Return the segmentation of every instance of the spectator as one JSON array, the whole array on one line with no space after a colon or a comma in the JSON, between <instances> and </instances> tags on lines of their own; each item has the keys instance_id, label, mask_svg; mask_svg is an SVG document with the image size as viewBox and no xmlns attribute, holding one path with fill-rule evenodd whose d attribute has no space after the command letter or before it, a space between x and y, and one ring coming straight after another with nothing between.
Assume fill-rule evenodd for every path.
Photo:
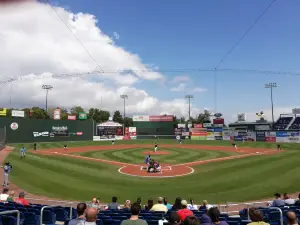
<instances>
[{"instance_id":1,"label":"spectator","mask_svg":"<svg viewBox=\"0 0 300 225\"><path fill-rule=\"evenodd\" d=\"M88 208L86 211L85 215L86 217L86 222L85 220L84 225L96 225L98 210L94 208Z\"/></svg>"},{"instance_id":2,"label":"spectator","mask_svg":"<svg viewBox=\"0 0 300 225\"><path fill-rule=\"evenodd\" d=\"M9 197L8 190L8 188L4 188L2 192L2 194L0 194L0 202L6 202L8 197Z\"/></svg>"},{"instance_id":3,"label":"spectator","mask_svg":"<svg viewBox=\"0 0 300 225\"><path fill-rule=\"evenodd\" d=\"M139 198L141 197L137 198L136 203L140 205L141 205L141 198Z\"/></svg>"},{"instance_id":4,"label":"spectator","mask_svg":"<svg viewBox=\"0 0 300 225\"><path fill-rule=\"evenodd\" d=\"M131 204L130 200L126 200L126 201L123 207L125 209L130 209L131 208ZM137 202L137 204L138 204L138 203Z\"/></svg>"},{"instance_id":5,"label":"spectator","mask_svg":"<svg viewBox=\"0 0 300 225\"><path fill-rule=\"evenodd\" d=\"M200 223L199 219L197 217L193 216L189 216L183 221L182 225L199 225Z\"/></svg>"},{"instance_id":6,"label":"spectator","mask_svg":"<svg viewBox=\"0 0 300 225\"><path fill-rule=\"evenodd\" d=\"M97 198L93 198L90 204L89 205L90 208L94 208L98 209L99 208L99 204L98 203Z\"/></svg>"},{"instance_id":7,"label":"spectator","mask_svg":"<svg viewBox=\"0 0 300 225\"><path fill-rule=\"evenodd\" d=\"M85 203L81 203L77 205L77 218L75 219L70 220L68 224L69 225L84 225L85 219L86 221L85 216L85 212L87 208L87 205Z\"/></svg>"},{"instance_id":8,"label":"spectator","mask_svg":"<svg viewBox=\"0 0 300 225\"><path fill-rule=\"evenodd\" d=\"M200 219L200 224L203 225L212 225L211 219L207 214L203 214Z\"/></svg>"},{"instance_id":9,"label":"spectator","mask_svg":"<svg viewBox=\"0 0 300 225\"><path fill-rule=\"evenodd\" d=\"M168 203L167 199L168 198L164 197L164 204L167 208L169 211L172 207L172 205Z\"/></svg>"},{"instance_id":10,"label":"spectator","mask_svg":"<svg viewBox=\"0 0 300 225\"><path fill-rule=\"evenodd\" d=\"M147 205L145 205L145 210L149 210L148 211L153 207L154 203L154 201L150 198L149 200L148 198Z\"/></svg>"},{"instance_id":11,"label":"spectator","mask_svg":"<svg viewBox=\"0 0 300 225\"><path fill-rule=\"evenodd\" d=\"M169 224L170 225L180 225L181 223L180 217L177 212L173 211L170 215L168 220Z\"/></svg>"},{"instance_id":12,"label":"spectator","mask_svg":"<svg viewBox=\"0 0 300 225\"><path fill-rule=\"evenodd\" d=\"M120 209L120 205L121 204L117 203L117 197L112 197L112 203L109 203L108 206L105 207L105 209L112 210L119 210Z\"/></svg>"},{"instance_id":13,"label":"spectator","mask_svg":"<svg viewBox=\"0 0 300 225\"><path fill-rule=\"evenodd\" d=\"M8 195L9 193L9 196L7 199L7 202L14 202L15 191L11 190L13 191L9 191Z\"/></svg>"},{"instance_id":14,"label":"spectator","mask_svg":"<svg viewBox=\"0 0 300 225\"><path fill-rule=\"evenodd\" d=\"M182 209L181 202L182 199L179 197L178 196L175 200L175 202L173 206L172 205L172 210L178 210Z\"/></svg>"},{"instance_id":15,"label":"spectator","mask_svg":"<svg viewBox=\"0 0 300 225\"><path fill-rule=\"evenodd\" d=\"M199 210L208 210L213 207L212 205L208 204L208 201L207 200L203 200L203 204L199 207Z\"/></svg>"},{"instance_id":16,"label":"spectator","mask_svg":"<svg viewBox=\"0 0 300 225\"><path fill-rule=\"evenodd\" d=\"M295 206L300 206L300 194L299 192L298 199L295 203Z\"/></svg>"},{"instance_id":17,"label":"spectator","mask_svg":"<svg viewBox=\"0 0 300 225\"><path fill-rule=\"evenodd\" d=\"M223 225L227 225L229 224L225 221L220 221L220 212L218 208L216 207L212 207L208 210L207 214L210 218L212 223L214 224Z\"/></svg>"},{"instance_id":18,"label":"spectator","mask_svg":"<svg viewBox=\"0 0 300 225\"><path fill-rule=\"evenodd\" d=\"M163 203L163 198L161 197L159 197L157 203L158 204L153 205L153 207L149 210L152 211L166 212L165 213L169 210L167 208Z\"/></svg>"},{"instance_id":19,"label":"spectator","mask_svg":"<svg viewBox=\"0 0 300 225\"><path fill-rule=\"evenodd\" d=\"M249 210L249 214L250 220L253 222L247 225L268 225L268 224L264 222L264 217L262 213L262 212L255 208L250 208Z\"/></svg>"},{"instance_id":20,"label":"spectator","mask_svg":"<svg viewBox=\"0 0 300 225\"><path fill-rule=\"evenodd\" d=\"M18 198L14 201L18 204L24 205L25 206L29 206L29 204L27 200L25 200L25 193L24 192L20 192L19 194L19 198Z\"/></svg>"},{"instance_id":21,"label":"spectator","mask_svg":"<svg viewBox=\"0 0 300 225\"><path fill-rule=\"evenodd\" d=\"M121 225L148 225L146 221L141 219L139 219L139 214L141 210L141 208L140 204L136 203L133 203L131 207L131 215L130 219L124 220L122 221Z\"/></svg>"},{"instance_id":22,"label":"spectator","mask_svg":"<svg viewBox=\"0 0 300 225\"><path fill-rule=\"evenodd\" d=\"M187 208L190 210L198 210L198 206L196 204L195 206L195 201L192 199L190 199L190 204L187 205Z\"/></svg>"},{"instance_id":23,"label":"spectator","mask_svg":"<svg viewBox=\"0 0 300 225\"><path fill-rule=\"evenodd\" d=\"M286 193L284 193L284 201L286 205L290 206L295 204L295 200L290 198L290 196Z\"/></svg>"},{"instance_id":24,"label":"spectator","mask_svg":"<svg viewBox=\"0 0 300 225\"><path fill-rule=\"evenodd\" d=\"M287 224L290 225L298 225L298 219L296 214L294 213L296 212L289 211L287 214Z\"/></svg>"},{"instance_id":25,"label":"spectator","mask_svg":"<svg viewBox=\"0 0 300 225\"><path fill-rule=\"evenodd\" d=\"M285 203L281 198L281 194L277 193L274 194L274 195L276 199L272 202L271 206L274 207L278 207L286 205L285 204Z\"/></svg>"},{"instance_id":26,"label":"spectator","mask_svg":"<svg viewBox=\"0 0 300 225\"><path fill-rule=\"evenodd\" d=\"M177 212L180 217L180 220L182 221L186 220L184 219L189 216L193 216L194 215L192 211L188 209L187 208L187 204L188 204L186 200L183 200L181 201L182 209L178 211Z\"/></svg>"}]
</instances>

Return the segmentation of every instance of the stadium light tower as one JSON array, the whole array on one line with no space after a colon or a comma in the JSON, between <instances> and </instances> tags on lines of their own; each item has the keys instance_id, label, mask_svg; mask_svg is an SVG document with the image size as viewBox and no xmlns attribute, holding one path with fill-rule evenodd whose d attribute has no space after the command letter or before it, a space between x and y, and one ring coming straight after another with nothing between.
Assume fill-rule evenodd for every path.
<instances>
[{"instance_id":1,"label":"stadium light tower","mask_svg":"<svg viewBox=\"0 0 300 225\"><path fill-rule=\"evenodd\" d=\"M124 100L124 105L123 120L123 134L125 137L125 102L127 98L128 100L128 96L124 94L119 96Z\"/></svg>"},{"instance_id":2,"label":"stadium light tower","mask_svg":"<svg viewBox=\"0 0 300 225\"><path fill-rule=\"evenodd\" d=\"M194 96L192 95L185 95L185 99L188 99L189 103L189 122L191 118L190 111L190 102L192 98L193 100Z\"/></svg>"},{"instance_id":3,"label":"stadium light tower","mask_svg":"<svg viewBox=\"0 0 300 225\"><path fill-rule=\"evenodd\" d=\"M48 108L48 91L54 88L53 87L52 85L42 85L42 89L45 89L46 91L46 112L48 115L48 110L47 112Z\"/></svg>"},{"instance_id":4,"label":"stadium light tower","mask_svg":"<svg viewBox=\"0 0 300 225\"><path fill-rule=\"evenodd\" d=\"M265 84L265 88L269 88L270 90L271 103L272 113L272 122L274 125L274 116L273 101L273 88L276 88L277 87L277 83L267 83L269 84Z\"/></svg>"}]
</instances>

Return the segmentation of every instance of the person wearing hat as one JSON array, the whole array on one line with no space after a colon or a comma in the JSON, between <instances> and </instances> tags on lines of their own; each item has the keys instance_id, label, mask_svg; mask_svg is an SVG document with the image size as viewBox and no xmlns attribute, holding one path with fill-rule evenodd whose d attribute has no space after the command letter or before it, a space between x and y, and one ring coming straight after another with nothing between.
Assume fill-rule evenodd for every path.
<instances>
[{"instance_id":1,"label":"person wearing hat","mask_svg":"<svg viewBox=\"0 0 300 225\"><path fill-rule=\"evenodd\" d=\"M24 192L20 192L19 194L19 198L14 201L18 204L20 204L25 206L29 206L29 204L27 200L25 200L25 193Z\"/></svg>"},{"instance_id":2,"label":"person wearing hat","mask_svg":"<svg viewBox=\"0 0 300 225\"><path fill-rule=\"evenodd\" d=\"M167 207L163 204L164 200L162 197L159 197L157 203L158 204L153 205L153 207L149 210L151 211L155 211L164 212L162 211L166 212L168 211Z\"/></svg>"},{"instance_id":3,"label":"person wearing hat","mask_svg":"<svg viewBox=\"0 0 300 225\"><path fill-rule=\"evenodd\" d=\"M188 202L185 200L183 200L181 201L182 209L177 212L179 216L181 221L184 221L186 217L191 216L195 215L194 214L191 210L187 209Z\"/></svg>"},{"instance_id":4,"label":"person wearing hat","mask_svg":"<svg viewBox=\"0 0 300 225\"><path fill-rule=\"evenodd\" d=\"M274 207L278 207L287 205L285 203L281 198L281 194L279 193L275 193L274 195L276 199L272 202L271 206Z\"/></svg>"},{"instance_id":5,"label":"person wearing hat","mask_svg":"<svg viewBox=\"0 0 300 225\"><path fill-rule=\"evenodd\" d=\"M4 188L1 194L0 195L0 202L6 202L8 197L9 197L8 190L9 192L8 188Z\"/></svg>"}]
</instances>

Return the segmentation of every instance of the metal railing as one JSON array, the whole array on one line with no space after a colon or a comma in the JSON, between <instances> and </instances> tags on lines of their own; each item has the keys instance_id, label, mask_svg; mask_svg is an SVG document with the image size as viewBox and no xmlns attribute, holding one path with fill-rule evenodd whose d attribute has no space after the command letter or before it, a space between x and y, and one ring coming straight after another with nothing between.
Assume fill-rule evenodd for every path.
<instances>
[{"instance_id":1,"label":"metal railing","mask_svg":"<svg viewBox=\"0 0 300 225\"><path fill-rule=\"evenodd\" d=\"M0 215L14 214L15 212L17 215L17 225L21 224L20 223L20 214L19 210L8 210L10 211L6 211L0 212Z\"/></svg>"},{"instance_id":2,"label":"metal railing","mask_svg":"<svg viewBox=\"0 0 300 225\"><path fill-rule=\"evenodd\" d=\"M273 209L279 211L280 217L280 225L283 225L283 214L281 209L277 207L260 207L262 208L269 209ZM247 211L248 216L248 220L250 220L249 211L249 207Z\"/></svg>"}]
</instances>

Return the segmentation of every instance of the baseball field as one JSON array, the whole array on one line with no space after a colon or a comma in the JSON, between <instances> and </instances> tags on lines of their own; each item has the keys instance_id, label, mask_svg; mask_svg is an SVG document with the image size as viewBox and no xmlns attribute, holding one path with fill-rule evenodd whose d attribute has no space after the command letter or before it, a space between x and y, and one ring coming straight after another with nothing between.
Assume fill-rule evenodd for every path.
<instances>
[{"instance_id":1,"label":"baseball field","mask_svg":"<svg viewBox=\"0 0 300 225\"><path fill-rule=\"evenodd\" d=\"M137 141L117 141L113 147L110 142L67 142L68 150L63 149L64 142L54 143L38 143L38 150L34 153L32 144L24 144L27 150L25 159L20 159L20 149L23 145L11 145L15 148L6 159L14 166L9 179L16 185L29 193L69 200L88 200L94 197L98 197L104 202L110 201L111 196L117 196L121 203L127 199L133 200L140 196L144 199L166 196L172 201L178 196L195 199L199 202L205 199L212 203L237 202L256 200L272 197L274 192L284 192L293 193L297 192L300 185L300 169L299 165L300 151L300 145L291 143L282 144L282 151L276 151L276 143L256 142L238 143L238 152L233 148L230 142L222 141L186 141L181 145L174 140L160 140L157 154L153 154L154 140ZM145 156L150 152L153 158L161 163L163 172L149 175L143 168Z\"/></svg>"}]
</instances>

